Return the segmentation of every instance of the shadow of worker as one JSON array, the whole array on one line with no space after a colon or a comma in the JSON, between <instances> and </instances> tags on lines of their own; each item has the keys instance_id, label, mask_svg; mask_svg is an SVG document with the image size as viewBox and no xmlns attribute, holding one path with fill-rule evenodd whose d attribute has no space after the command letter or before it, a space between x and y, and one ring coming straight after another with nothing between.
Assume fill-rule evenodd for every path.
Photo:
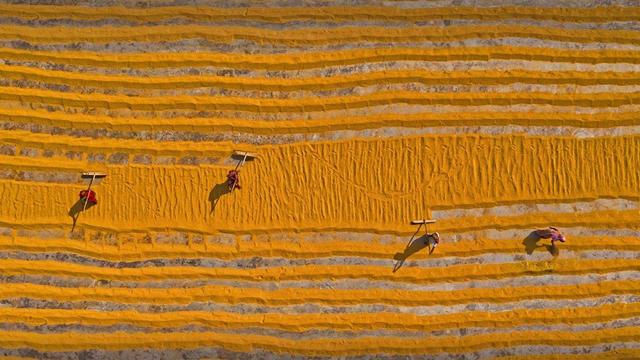
<instances>
[{"instance_id":1,"label":"shadow of worker","mask_svg":"<svg viewBox=\"0 0 640 360\"><path fill-rule=\"evenodd\" d=\"M421 225L413 235L402 253L397 253L394 255L394 259L396 262L394 265L393 271L394 273L401 268L408 257L421 250L428 247L427 235L415 238L421 228Z\"/></svg>"},{"instance_id":2,"label":"shadow of worker","mask_svg":"<svg viewBox=\"0 0 640 360\"><path fill-rule=\"evenodd\" d=\"M538 235L536 231L533 231L523 240L522 244L525 246L525 250L528 255L531 255L538 248L545 248L549 253L555 257L559 255L559 250L557 246L553 245L538 245L538 243L542 238Z\"/></svg>"},{"instance_id":3,"label":"shadow of worker","mask_svg":"<svg viewBox=\"0 0 640 360\"><path fill-rule=\"evenodd\" d=\"M208 200L210 203L210 213L214 212L218 202L223 195L230 193L229 187L226 181L219 184L216 184L210 192Z\"/></svg>"},{"instance_id":4,"label":"shadow of worker","mask_svg":"<svg viewBox=\"0 0 640 360\"><path fill-rule=\"evenodd\" d=\"M83 199L79 199L69 210L68 214L73 220L72 231L75 229L76 223L80 213L84 210L84 211L88 210L92 207L96 205L95 204L91 202L87 203L86 209L84 208L85 204L84 200Z\"/></svg>"}]
</instances>

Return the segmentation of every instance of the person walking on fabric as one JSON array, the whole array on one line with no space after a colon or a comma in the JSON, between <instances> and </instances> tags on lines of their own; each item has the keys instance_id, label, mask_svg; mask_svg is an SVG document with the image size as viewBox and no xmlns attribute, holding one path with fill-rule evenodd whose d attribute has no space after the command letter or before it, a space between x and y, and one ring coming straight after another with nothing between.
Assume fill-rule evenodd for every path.
<instances>
[{"instance_id":1,"label":"person walking on fabric","mask_svg":"<svg viewBox=\"0 0 640 360\"><path fill-rule=\"evenodd\" d=\"M431 254L439 244L440 240L440 237L438 232L433 232L435 233L427 233L425 239L425 245L429 246L430 248L429 254Z\"/></svg>"},{"instance_id":2,"label":"person walking on fabric","mask_svg":"<svg viewBox=\"0 0 640 360\"><path fill-rule=\"evenodd\" d=\"M229 191L233 191L235 189L241 189L241 187L239 181L239 170L230 170L227 175L227 183L229 190Z\"/></svg>"},{"instance_id":3,"label":"person walking on fabric","mask_svg":"<svg viewBox=\"0 0 640 360\"><path fill-rule=\"evenodd\" d=\"M97 204L97 200L95 191L91 190L84 190L80 191L79 196L80 200L82 200L87 203L93 205Z\"/></svg>"},{"instance_id":4,"label":"person walking on fabric","mask_svg":"<svg viewBox=\"0 0 640 360\"><path fill-rule=\"evenodd\" d=\"M97 204L98 203L96 195L96 192L92 190L92 185L98 180L104 179L107 175L106 173L92 171L81 173L81 179L90 180L87 189L80 191L78 195L80 199L76 203L69 211L69 215L72 217L73 221L71 232L73 232L75 228L78 219L80 215L80 213Z\"/></svg>"},{"instance_id":5,"label":"person walking on fabric","mask_svg":"<svg viewBox=\"0 0 640 360\"><path fill-rule=\"evenodd\" d=\"M536 235L543 239L551 239L551 246L555 246L555 242L557 241L565 243L566 239L557 228L551 226L546 229L540 229L535 231Z\"/></svg>"}]
</instances>

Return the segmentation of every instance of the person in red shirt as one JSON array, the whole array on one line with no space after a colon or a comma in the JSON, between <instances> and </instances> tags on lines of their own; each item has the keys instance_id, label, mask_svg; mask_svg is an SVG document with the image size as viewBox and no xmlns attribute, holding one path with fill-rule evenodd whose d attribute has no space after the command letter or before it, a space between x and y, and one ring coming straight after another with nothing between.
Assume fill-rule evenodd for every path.
<instances>
[{"instance_id":1,"label":"person in red shirt","mask_svg":"<svg viewBox=\"0 0 640 360\"><path fill-rule=\"evenodd\" d=\"M227 184L230 191L234 190L235 189L241 189L241 187L239 181L239 170L230 170L227 175Z\"/></svg>"},{"instance_id":2,"label":"person in red shirt","mask_svg":"<svg viewBox=\"0 0 640 360\"><path fill-rule=\"evenodd\" d=\"M79 194L80 199L83 200L89 204L93 205L97 204L96 193L92 190L81 190Z\"/></svg>"}]
</instances>

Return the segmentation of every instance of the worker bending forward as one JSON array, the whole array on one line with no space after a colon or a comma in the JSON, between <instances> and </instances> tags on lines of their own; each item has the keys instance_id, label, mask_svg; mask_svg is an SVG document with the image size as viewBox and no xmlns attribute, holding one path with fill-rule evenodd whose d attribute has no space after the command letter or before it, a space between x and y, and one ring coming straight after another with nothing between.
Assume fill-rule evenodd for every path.
<instances>
[{"instance_id":1,"label":"worker bending forward","mask_svg":"<svg viewBox=\"0 0 640 360\"><path fill-rule=\"evenodd\" d=\"M241 189L241 187L239 181L239 170L230 170L227 175L227 183L229 190L229 191L233 191L235 189Z\"/></svg>"},{"instance_id":2,"label":"worker bending forward","mask_svg":"<svg viewBox=\"0 0 640 360\"><path fill-rule=\"evenodd\" d=\"M425 241L425 245L429 246L430 248L429 254L430 253L431 255L435 249L438 245L440 241L440 237L438 232L433 232L435 233L427 233L426 236Z\"/></svg>"},{"instance_id":3,"label":"worker bending forward","mask_svg":"<svg viewBox=\"0 0 640 360\"><path fill-rule=\"evenodd\" d=\"M97 204L97 200L95 191L91 190L81 190L79 194L80 200L82 200L87 203L91 205L93 205Z\"/></svg>"},{"instance_id":4,"label":"worker bending forward","mask_svg":"<svg viewBox=\"0 0 640 360\"><path fill-rule=\"evenodd\" d=\"M557 228L551 226L546 229L540 229L535 231L536 235L543 239L551 239L551 245L554 246L556 241L563 242L563 244L566 240L566 239L560 232Z\"/></svg>"}]
</instances>

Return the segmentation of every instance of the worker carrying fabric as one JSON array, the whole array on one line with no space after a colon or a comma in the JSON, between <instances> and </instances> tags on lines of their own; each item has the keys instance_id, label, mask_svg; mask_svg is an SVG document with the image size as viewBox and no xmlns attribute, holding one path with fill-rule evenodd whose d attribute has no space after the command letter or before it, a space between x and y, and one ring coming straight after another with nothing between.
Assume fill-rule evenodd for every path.
<instances>
[{"instance_id":1,"label":"worker carrying fabric","mask_svg":"<svg viewBox=\"0 0 640 360\"><path fill-rule=\"evenodd\" d=\"M239 170L230 170L227 175L227 184L230 191L232 191L235 189L241 189L241 187L239 181Z\"/></svg>"},{"instance_id":2,"label":"worker carrying fabric","mask_svg":"<svg viewBox=\"0 0 640 360\"><path fill-rule=\"evenodd\" d=\"M430 248L429 254L430 253L431 255L435 249L438 245L440 241L440 237L438 232L433 232L435 233L427 233L426 236L425 241L425 245L429 246Z\"/></svg>"},{"instance_id":3,"label":"worker carrying fabric","mask_svg":"<svg viewBox=\"0 0 640 360\"><path fill-rule=\"evenodd\" d=\"M81 190L79 194L80 199L93 205L97 204L96 193L92 190Z\"/></svg>"},{"instance_id":4,"label":"worker carrying fabric","mask_svg":"<svg viewBox=\"0 0 640 360\"><path fill-rule=\"evenodd\" d=\"M563 242L563 244L566 240L566 239L560 232L557 228L553 227L550 226L549 228L536 230L536 235L543 239L551 239L551 245L554 246L556 241Z\"/></svg>"}]
</instances>

